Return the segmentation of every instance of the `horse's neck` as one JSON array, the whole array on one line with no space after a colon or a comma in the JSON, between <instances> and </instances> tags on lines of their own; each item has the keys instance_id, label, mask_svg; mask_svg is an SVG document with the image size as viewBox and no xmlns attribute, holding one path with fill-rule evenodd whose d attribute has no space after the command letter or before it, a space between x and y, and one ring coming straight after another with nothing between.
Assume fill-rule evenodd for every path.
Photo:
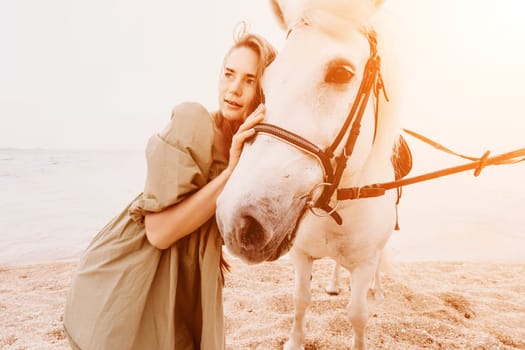
<instances>
[{"instance_id":1,"label":"horse's neck","mask_svg":"<svg viewBox=\"0 0 525 350\"><path fill-rule=\"evenodd\" d=\"M394 180L394 170L391 161L391 153L384 149L380 149L379 145L374 145L366 156L360 155L353 155L356 157L361 157L361 159L349 159L349 163L343 174L341 181L341 187L349 187L369 185L374 183L385 182Z\"/></svg>"}]
</instances>

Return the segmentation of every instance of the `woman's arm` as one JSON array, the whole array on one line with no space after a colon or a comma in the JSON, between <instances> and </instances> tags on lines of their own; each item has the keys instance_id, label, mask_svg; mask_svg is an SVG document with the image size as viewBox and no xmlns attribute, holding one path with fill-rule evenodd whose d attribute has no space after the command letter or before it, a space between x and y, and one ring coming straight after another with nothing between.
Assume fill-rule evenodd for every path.
<instances>
[{"instance_id":1,"label":"woman's arm","mask_svg":"<svg viewBox=\"0 0 525 350\"><path fill-rule=\"evenodd\" d=\"M159 212L145 214L145 220L146 236L151 244L160 249L166 249L179 239L195 231L214 215L216 207L216 201L218 197L238 162L245 140L252 136L255 132L253 126L261 122L264 118L264 108L257 108L245 121L233 137L228 167L220 174L215 178L197 191L180 202L165 209Z\"/></svg>"},{"instance_id":2,"label":"woman's arm","mask_svg":"<svg viewBox=\"0 0 525 350\"><path fill-rule=\"evenodd\" d=\"M209 219L215 213L215 202L230 175L229 171L225 170L210 182L200 189L180 202L165 209L159 212L146 214L145 219L146 234L149 241L152 245L160 249L166 249L179 239L194 231Z\"/></svg>"}]
</instances>

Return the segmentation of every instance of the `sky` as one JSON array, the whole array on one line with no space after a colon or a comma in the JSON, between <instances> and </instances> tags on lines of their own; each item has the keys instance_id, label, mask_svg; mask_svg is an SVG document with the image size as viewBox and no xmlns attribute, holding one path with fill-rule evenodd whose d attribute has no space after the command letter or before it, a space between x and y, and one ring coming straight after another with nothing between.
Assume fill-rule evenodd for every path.
<instances>
[{"instance_id":1,"label":"sky","mask_svg":"<svg viewBox=\"0 0 525 350\"><path fill-rule=\"evenodd\" d=\"M278 48L284 44L284 36L273 17L268 1L224 0L158 1L116 0L19 0L0 2L0 148L142 149L148 137L167 124L173 105L188 100L199 101L211 109L216 106L216 87L223 55L231 43L235 25L242 20L248 22L251 30L265 36ZM503 151L525 147L523 102L525 98L525 24L521 19L525 6L522 0L386 0L384 7L392 21L403 74L403 102L404 126L422 133L460 151L481 153L487 148Z\"/></svg>"}]
</instances>

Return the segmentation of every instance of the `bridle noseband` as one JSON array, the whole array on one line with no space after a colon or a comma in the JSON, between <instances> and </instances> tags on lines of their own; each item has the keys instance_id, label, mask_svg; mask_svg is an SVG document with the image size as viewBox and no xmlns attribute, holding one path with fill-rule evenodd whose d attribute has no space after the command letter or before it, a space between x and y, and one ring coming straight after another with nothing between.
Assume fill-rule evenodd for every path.
<instances>
[{"instance_id":1,"label":"bridle noseband","mask_svg":"<svg viewBox=\"0 0 525 350\"><path fill-rule=\"evenodd\" d=\"M338 205L330 206L330 200L336 190L337 190L348 161L353 152L356 141L360 132L362 118L372 92L376 97L375 114L375 124L377 130L378 106L379 93L381 89L386 99L387 99L380 71L380 58L377 52L377 41L375 32L371 31L366 33L370 47L370 56L365 66L362 80L355 100L338 134L331 145L324 150L301 136L272 124L264 123L258 124L254 128L257 133L265 133L289 144L315 157L321 165L324 173L324 179L322 183L316 185L307 196L311 197L317 188L322 187L322 193L316 201L311 200L307 201L307 206L312 210L318 208L324 211L327 215L331 215L338 224L342 225L342 218L336 211ZM341 150L339 155L335 156L334 153L346 135L348 135L346 142ZM332 159L335 163L335 169L332 165ZM375 140L376 129L373 134Z\"/></svg>"}]
</instances>

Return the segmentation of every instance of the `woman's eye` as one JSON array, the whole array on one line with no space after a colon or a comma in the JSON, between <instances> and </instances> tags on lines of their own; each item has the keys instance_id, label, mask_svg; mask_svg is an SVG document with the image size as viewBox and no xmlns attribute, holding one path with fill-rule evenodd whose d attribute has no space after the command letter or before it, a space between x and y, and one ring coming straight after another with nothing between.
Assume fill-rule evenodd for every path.
<instances>
[{"instance_id":1,"label":"woman's eye","mask_svg":"<svg viewBox=\"0 0 525 350\"><path fill-rule=\"evenodd\" d=\"M247 84L251 86L255 85L256 81L255 83L255 79L248 79L247 82Z\"/></svg>"},{"instance_id":2,"label":"woman's eye","mask_svg":"<svg viewBox=\"0 0 525 350\"><path fill-rule=\"evenodd\" d=\"M329 66L324 79L326 83L339 84L345 84L350 82L354 75L354 71L349 65L339 64L335 64Z\"/></svg>"}]
</instances>

